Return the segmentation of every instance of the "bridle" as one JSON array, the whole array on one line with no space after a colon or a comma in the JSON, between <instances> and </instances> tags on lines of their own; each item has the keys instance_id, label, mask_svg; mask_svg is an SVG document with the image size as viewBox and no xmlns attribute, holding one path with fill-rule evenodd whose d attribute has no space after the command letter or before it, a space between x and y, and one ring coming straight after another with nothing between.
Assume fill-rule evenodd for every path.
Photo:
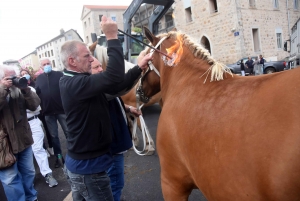
<instances>
[{"instance_id":1,"label":"bridle","mask_svg":"<svg viewBox=\"0 0 300 201\"><path fill-rule=\"evenodd\" d=\"M136 94L138 94L141 101L145 103L149 102L150 98L150 97L145 96L145 94L142 88L142 83L146 75L147 74L152 71L154 71L160 78L160 74L159 72L152 62L153 61L148 61L148 66L149 66L146 71L142 76L139 81L139 83L138 87L136 91ZM166 35L165 37L161 38L159 42L156 44L155 49L157 49L161 44L164 40L168 38ZM155 51L152 48L150 51L150 56L152 56Z\"/></svg>"}]
</instances>

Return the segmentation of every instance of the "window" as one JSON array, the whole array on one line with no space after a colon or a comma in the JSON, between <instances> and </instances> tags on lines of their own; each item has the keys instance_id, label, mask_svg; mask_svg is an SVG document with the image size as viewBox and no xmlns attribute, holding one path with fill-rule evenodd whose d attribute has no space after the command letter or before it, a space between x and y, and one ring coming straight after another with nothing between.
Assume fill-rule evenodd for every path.
<instances>
[{"instance_id":1,"label":"window","mask_svg":"<svg viewBox=\"0 0 300 201\"><path fill-rule=\"evenodd\" d=\"M249 0L249 6L251 7L255 7L255 0Z\"/></svg>"},{"instance_id":2,"label":"window","mask_svg":"<svg viewBox=\"0 0 300 201\"><path fill-rule=\"evenodd\" d=\"M89 17L88 19L89 27L91 24L90 18Z\"/></svg>"},{"instance_id":3,"label":"window","mask_svg":"<svg viewBox=\"0 0 300 201\"><path fill-rule=\"evenodd\" d=\"M56 67L55 64L55 60L52 60L52 66L55 67Z\"/></svg>"},{"instance_id":4,"label":"window","mask_svg":"<svg viewBox=\"0 0 300 201\"><path fill-rule=\"evenodd\" d=\"M101 23L101 19L103 15L99 15L99 20Z\"/></svg>"},{"instance_id":5,"label":"window","mask_svg":"<svg viewBox=\"0 0 300 201\"><path fill-rule=\"evenodd\" d=\"M275 9L279 9L279 5L278 0L273 0L273 5Z\"/></svg>"},{"instance_id":6,"label":"window","mask_svg":"<svg viewBox=\"0 0 300 201\"><path fill-rule=\"evenodd\" d=\"M86 20L84 23L84 27L87 28Z\"/></svg>"},{"instance_id":7,"label":"window","mask_svg":"<svg viewBox=\"0 0 300 201\"><path fill-rule=\"evenodd\" d=\"M282 34L280 33L276 33L277 43L277 47L278 49L282 49Z\"/></svg>"},{"instance_id":8,"label":"window","mask_svg":"<svg viewBox=\"0 0 300 201\"><path fill-rule=\"evenodd\" d=\"M53 50L51 50L51 56L53 56Z\"/></svg>"},{"instance_id":9,"label":"window","mask_svg":"<svg viewBox=\"0 0 300 201\"><path fill-rule=\"evenodd\" d=\"M48 57L50 57L50 51L48 51Z\"/></svg>"},{"instance_id":10,"label":"window","mask_svg":"<svg viewBox=\"0 0 300 201\"><path fill-rule=\"evenodd\" d=\"M189 7L185 9L186 22L191 22L192 20L192 16L191 7Z\"/></svg>"},{"instance_id":11,"label":"window","mask_svg":"<svg viewBox=\"0 0 300 201\"><path fill-rule=\"evenodd\" d=\"M165 18L166 28L172 27L174 24L173 25L173 20L172 15L165 15Z\"/></svg>"},{"instance_id":12,"label":"window","mask_svg":"<svg viewBox=\"0 0 300 201\"><path fill-rule=\"evenodd\" d=\"M277 47L278 49L282 49L283 47L282 43L283 45L282 34L282 29L280 28L276 28L275 32L276 34L276 41Z\"/></svg>"},{"instance_id":13,"label":"window","mask_svg":"<svg viewBox=\"0 0 300 201\"><path fill-rule=\"evenodd\" d=\"M89 38L90 37L86 36L86 43L89 43Z\"/></svg>"},{"instance_id":14,"label":"window","mask_svg":"<svg viewBox=\"0 0 300 201\"><path fill-rule=\"evenodd\" d=\"M298 1L300 0L294 0L294 9L297 10L298 10L299 5L298 7Z\"/></svg>"},{"instance_id":15,"label":"window","mask_svg":"<svg viewBox=\"0 0 300 201\"><path fill-rule=\"evenodd\" d=\"M252 29L253 43L254 48L254 52L260 52L260 45L259 34L259 30L257 28L253 28L255 29Z\"/></svg>"},{"instance_id":16,"label":"window","mask_svg":"<svg viewBox=\"0 0 300 201\"><path fill-rule=\"evenodd\" d=\"M162 23L160 21L159 24L158 29L161 30L162 28Z\"/></svg>"},{"instance_id":17,"label":"window","mask_svg":"<svg viewBox=\"0 0 300 201\"><path fill-rule=\"evenodd\" d=\"M139 21L138 20L138 16L135 16L134 19L135 22Z\"/></svg>"},{"instance_id":18,"label":"window","mask_svg":"<svg viewBox=\"0 0 300 201\"><path fill-rule=\"evenodd\" d=\"M111 19L116 22L117 20L116 21L116 16L115 15L111 15Z\"/></svg>"},{"instance_id":19,"label":"window","mask_svg":"<svg viewBox=\"0 0 300 201\"><path fill-rule=\"evenodd\" d=\"M41 55L39 55L39 58L41 58Z\"/></svg>"},{"instance_id":20,"label":"window","mask_svg":"<svg viewBox=\"0 0 300 201\"><path fill-rule=\"evenodd\" d=\"M67 36L67 40L72 40L73 38L71 34L68 34Z\"/></svg>"},{"instance_id":21,"label":"window","mask_svg":"<svg viewBox=\"0 0 300 201\"><path fill-rule=\"evenodd\" d=\"M214 13L218 12L217 1L218 0L209 0L209 3L210 13Z\"/></svg>"}]
</instances>

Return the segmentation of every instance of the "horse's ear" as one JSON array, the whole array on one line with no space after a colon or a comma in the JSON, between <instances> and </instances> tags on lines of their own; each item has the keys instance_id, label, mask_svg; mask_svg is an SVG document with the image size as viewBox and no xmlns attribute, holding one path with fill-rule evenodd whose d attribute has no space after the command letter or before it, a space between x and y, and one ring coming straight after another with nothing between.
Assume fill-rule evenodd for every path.
<instances>
[{"instance_id":1,"label":"horse's ear","mask_svg":"<svg viewBox=\"0 0 300 201\"><path fill-rule=\"evenodd\" d=\"M93 44L89 46L89 50L93 53L95 49L97 44L98 44L98 40L96 40Z\"/></svg>"},{"instance_id":2,"label":"horse's ear","mask_svg":"<svg viewBox=\"0 0 300 201\"><path fill-rule=\"evenodd\" d=\"M144 32L147 39L153 44L154 44L154 41L156 38L150 31L147 27L144 27Z\"/></svg>"}]
</instances>

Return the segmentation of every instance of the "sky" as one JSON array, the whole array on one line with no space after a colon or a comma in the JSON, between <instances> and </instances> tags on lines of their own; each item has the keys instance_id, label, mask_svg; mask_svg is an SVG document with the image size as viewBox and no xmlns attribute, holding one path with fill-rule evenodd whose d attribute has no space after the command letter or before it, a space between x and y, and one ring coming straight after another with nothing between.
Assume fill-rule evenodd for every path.
<instances>
[{"instance_id":1,"label":"sky","mask_svg":"<svg viewBox=\"0 0 300 201\"><path fill-rule=\"evenodd\" d=\"M40 45L52 39L60 34L60 29L68 30L72 29L76 30L83 39L83 32L82 23L80 19L83 5L129 5L133 0L52 0L47 1L43 0L0 0L0 65L4 61L11 59L17 60L27 55L35 50Z\"/></svg>"}]
</instances>

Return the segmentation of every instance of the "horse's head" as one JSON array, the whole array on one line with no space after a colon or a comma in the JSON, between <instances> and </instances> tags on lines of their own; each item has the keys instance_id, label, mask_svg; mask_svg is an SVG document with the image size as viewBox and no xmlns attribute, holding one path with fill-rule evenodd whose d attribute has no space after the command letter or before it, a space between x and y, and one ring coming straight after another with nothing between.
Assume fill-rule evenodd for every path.
<instances>
[{"instance_id":1,"label":"horse's head","mask_svg":"<svg viewBox=\"0 0 300 201\"><path fill-rule=\"evenodd\" d=\"M154 49L147 48L147 53L151 53L153 57L152 61L149 62L149 66L143 75L141 80L141 84L138 89L138 93L142 102L147 103L151 97L157 93L161 90L161 81L160 77L163 76L164 66L173 66L177 64L180 60L182 53L180 45L181 45L174 31L167 34L163 34L155 36L145 27L145 35L150 42L152 46L156 47L158 49L162 52L170 56L172 59L169 58L153 50Z\"/></svg>"},{"instance_id":2,"label":"horse's head","mask_svg":"<svg viewBox=\"0 0 300 201\"><path fill-rule=\"evenodd\" d=\"M193 79L195 83L202 79L204 84L210 75L210 81L219 81L224 79L224 74L228 74L232 75L229 68L212 58L210 54L206 49L196 42L194 41L186 34L172 31L166 34L155 36L145 27L145 34L151 44L170 57L167 57L149 48L148 51L153 52L153 61L149 63L149 67L143 75L140 86L138 90L142 102L148 102L149 98L161 90L163 95L163 91L167 91L168 86L171 86L170 81L171 73L173 76L173 80L180 79L182 84L188 79Z\"/></svg>"}]
</instances>

